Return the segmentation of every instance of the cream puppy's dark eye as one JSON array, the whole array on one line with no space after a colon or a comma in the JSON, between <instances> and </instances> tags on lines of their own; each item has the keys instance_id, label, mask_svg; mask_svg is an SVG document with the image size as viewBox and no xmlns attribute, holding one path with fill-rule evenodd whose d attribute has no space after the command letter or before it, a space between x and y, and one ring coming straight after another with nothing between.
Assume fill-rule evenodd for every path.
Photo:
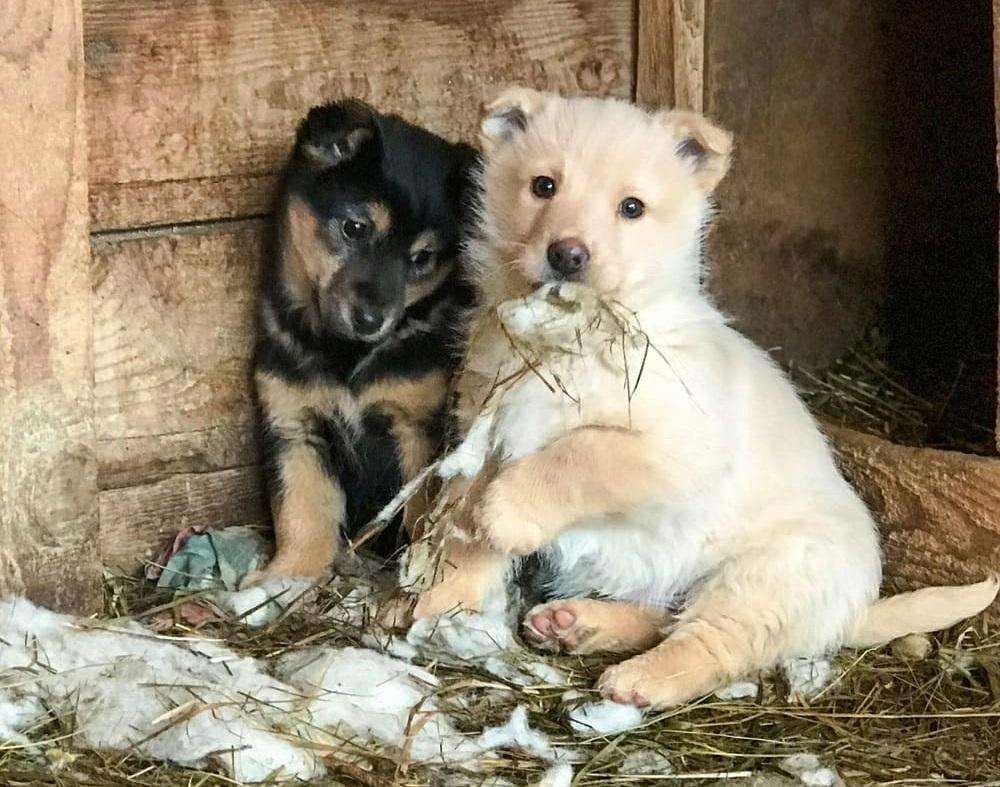
<instances>
[{"instance_id":1,"label":"cream puppy's dark eye","mask_svg":"<svg viewBox=\"0 0 1000 787\"><path fill-rule=\"evenodd\" d=\"M631 219L638 219L644 214L645 206L643 202L637 198L633 197L626 197L619 205L618 211L624 218Z\"/></svg>"},{"instance_id":2,"label":"cream puppy's dark eye","mask_svg":"<svg viewBox=\"0 0 1000 787\"><path fill-rule=\"evenodd\" d=\"M547 176L537 176L532 181L531 186L531 190L534 196L544 199L550 199L556 194L556 185L554 180Z\"/></svg>"},{"instance_id":3,"label":"cream puppy's dark eye","mask_svg":"<svg viewBox=\"0 0 1000 787\"><path fill-rule=\"evenodd\" d=\"M357 221L352 219L347 219L342 222L341 231L346 238L353 240L365 239L370 233L370 225L364 222Z\"/></svg>"}]
</instances>

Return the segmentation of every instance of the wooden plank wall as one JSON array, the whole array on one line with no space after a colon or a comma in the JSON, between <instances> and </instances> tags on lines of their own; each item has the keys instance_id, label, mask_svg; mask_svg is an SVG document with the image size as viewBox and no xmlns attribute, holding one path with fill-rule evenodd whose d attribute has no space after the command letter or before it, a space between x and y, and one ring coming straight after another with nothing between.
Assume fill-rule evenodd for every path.
<instances>
[{"instance_id":1,"label":"wooden plank wall","mask_svg":"<svg viewBox=\"0 0 1000 787\"><path fill-rule=\"evenodd\" d=\"M86 93L90 144L90 211L93 224L96 400L102 555L114 567L131 570L168 534L185 525L230 523L264 518L251 431L252 415L248 371L252 306L263 215L296 122L312 104L353 94L422 123L451 138L473 139L480 103L501 85L516 82L541 88L629 97L633 92L635 10L633 0L500 0L401 1L374 4L351 0L215 0L85 0Z\"/></svg>"},{"instance_id":2,"label":"wooden plank wall","mask_svg":"<svg viewBox=\"0 0 1000 787\"><path fill-rule=\"evenodd\" d=\"M84 113L82 26L80 0L53 0L44 4L25 0L6 0L0 29L0 141L0 459L0 594L27 593L34 601L56 608L90 612L101 604L101 578L97 547L96 463L93 452L90 254L88 244L86 119Z\"/></svg>"}]
</instances>

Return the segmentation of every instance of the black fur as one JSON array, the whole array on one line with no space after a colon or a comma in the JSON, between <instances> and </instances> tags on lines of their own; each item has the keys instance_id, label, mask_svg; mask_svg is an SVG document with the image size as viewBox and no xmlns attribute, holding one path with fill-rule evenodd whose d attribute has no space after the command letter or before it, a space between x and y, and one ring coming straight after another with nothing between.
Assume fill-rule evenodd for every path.
<instances>
[{"instance_id":1,"label":"black fur","mask_svg":"<svg viewBox=\"0 0 1000 787\"><path fill-rule=\"evenodd\" d=\"M380 114L361 102L352 100L315 107L300 126L276 205L274 224L265 249L255 370L297 386L318 384L359 399L374 385L389 386L444 371L450 376L459 359L457 336L472 296L457 262L469 175L476 154L468 146L452 144L397 117ZM395 494L404 480L393 429L399 408L374 402L360 413L310 414L304 433L284 434L275 425L262 401L262 443L270 494L279 504L284 495L296 494L277 483L283 455L292 441L304 441L314 448L325 472L337 481L346 496L346 517L339 527L348 538L369 522ZM316 223L317 252L338 273L328 288L317 287L305 301L289 291L289 235L286 218L295 205L306 205ZM403 300L423 279L414 273L413 243L430 229L439 241L433 271L444 275L440 285L406 308ZM348 237L342 223L360 216L372 203L389 209L389 230L360 242ZM350 319L343 318L359 305L372 304L391 318L391 331L370 341L359 335ZM436 454L444 435L444 404L416 425ZM380 537L377 550L387 554L400 544L398 520L394 529Z\"/></svg>"}]
</instances>

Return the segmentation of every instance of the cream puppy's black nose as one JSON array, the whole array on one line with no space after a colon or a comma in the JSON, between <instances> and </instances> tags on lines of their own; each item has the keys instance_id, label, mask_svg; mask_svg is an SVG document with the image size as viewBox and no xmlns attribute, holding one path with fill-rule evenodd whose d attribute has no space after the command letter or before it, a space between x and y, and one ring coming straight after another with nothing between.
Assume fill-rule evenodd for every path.
<instances>
[{"instance_id":1,"label":"cream puppy's black nose","mask_svg":"<svg viewBox=\"0 0 1000 787\"><path fill-rule=\"evenodd\" d=\"M554 272L565 278L578 278L585 272L590 259L590 251L581 239L573 237L561 239L553 242L547 247L547 261Z\"/></svg>"}]
</instances>

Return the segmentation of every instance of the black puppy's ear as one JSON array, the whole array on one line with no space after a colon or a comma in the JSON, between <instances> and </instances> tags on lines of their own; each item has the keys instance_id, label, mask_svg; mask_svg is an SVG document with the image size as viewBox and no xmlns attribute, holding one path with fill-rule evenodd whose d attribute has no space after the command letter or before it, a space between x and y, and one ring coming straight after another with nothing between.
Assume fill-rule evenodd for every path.
<instances>
[{"instance_id":1,"label":"black puppy's ear","mask_svg":"<svg viewBox=\"0 0 1000 787\"><path fill-rule=\"evenodd\" d=\"M354 158L365 144L375 138L377 131L374 109L358 99L350 99L313 107L297 129L296 156L309 166L323 169L335 167Z\"/></svg>"}]
</instances>

